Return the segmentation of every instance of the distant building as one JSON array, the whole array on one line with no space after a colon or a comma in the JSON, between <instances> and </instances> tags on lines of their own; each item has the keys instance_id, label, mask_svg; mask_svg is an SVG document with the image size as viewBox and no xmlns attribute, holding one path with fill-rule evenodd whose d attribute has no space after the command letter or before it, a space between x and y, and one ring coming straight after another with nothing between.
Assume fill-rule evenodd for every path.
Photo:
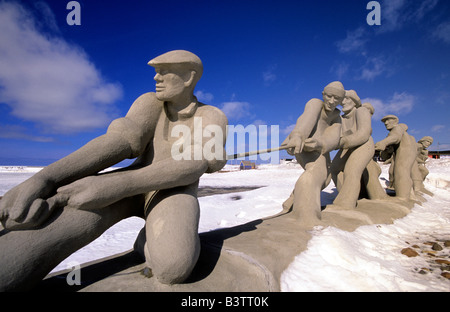
<instances>
[{"instance_id":1,"label":"distant building","mask_svg":"<svg viewBox=\"0 0 450 312\"><path fill-rule=\"evenodd\" d=\"M240 170L245 170L256 169L256 164L254 162L248 161L241 161L240 164Z\"/></svg>"},{"instance_id":2,"label":"distant building","mask_svg":"<svg viewBox=\"0 0 450 312\"><path fill-rule=\"evenodd\" d=\"M437 159L441 159L439 158L444 157L446 158L450 156L450 150L446 150L448 151L428 151L428 157L430 158Z\"/></svg>"},{"instance_id":3,"label":"distant building","mask_svg":"<svg viewBox=\"0 0 450 312\"><path fill-rule=\"evenodd\" d=\"M284 158L280 160L280 164L283 165L297 165L298 163L296 159L294 158Z\"/></svg>"}]
</instances>

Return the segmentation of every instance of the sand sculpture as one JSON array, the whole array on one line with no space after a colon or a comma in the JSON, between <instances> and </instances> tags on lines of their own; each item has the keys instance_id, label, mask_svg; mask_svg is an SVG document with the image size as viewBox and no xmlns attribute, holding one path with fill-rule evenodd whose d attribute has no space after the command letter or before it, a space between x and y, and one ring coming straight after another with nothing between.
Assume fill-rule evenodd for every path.
<instances>
[{"instance_id":1,"label":"sand sculpture","mask_svg":"<svg viewBox=\"0 0 450 312\"><path fill-rule=\"evenodd\" d=\"M332 205L326 208L343 209L352 209L356 207L361 189L361 181L363 174L373 157L374 153L374 142L371 135L372 131L371 122L373 108L368 102L363 106L359 97L353 89L345 92L345 97L342 103L342 110L344 114L341 116L342 122L341 136L339 145L340 149L333 159L331 166L331 171L333 180L338 192L338 194Z\"/></svg>"},{"instance_id":2,"label":"sand sculpture","mask_svg":"<svg viewBox=\"0 0 450 312\"><path fill-rule=\"evenodd\" d=\"M354 90L345 91L342 83L335 81L326 86L323 92L323 100L313 99L308 102L294 129L282 144L290 154L294 155L305 171L299 178L291 195L283 204L284 210L292 210L293 215L298 219L300 225L308 228L321 224L321 214L320 191L327 186L332 178L336 186L338 193L332 205L326 207L328 211L337 210L351 210L357 207L358 199L365 198L373 200L387 200L391 198L382 187L379 180L381 169L373 159L375 150L381 151L384 156L391 159L392 175L396 177L392 182L396 191L396 199L408 201L416 199L414 191L427 193L423 186L423 175L419 173L419 167L416 158L416 148L415 139L406 132L407 128L406 124L399 124L397 116L391 115L385 116L382 120L390 132L387 138L375 144L371 135L372 131L371 120L374 110L373 106L369 103L362 104L360 98ZM331 162L329 152L333 150L339 150ZM342 117L336 106L342 104ZM429 146L428 140L425 145Z\"/></svg>"},{"instance_id":3,"label":"sand sculpture","mask_svg":"<svg viewBox=\"0 0 450 312\"><path fill-rule=\"evenodd\" d=\"M300 225L308 228L321 224L321 214L320 191L326 187L332 178L339 192L332 205L327 206L327 210L350 210L356 208L358 199L363 196L372 199L389 199L378 178L381 172L381 168L373 159L375 147L372 135L371 119L374 112L373 106L369 103L362 104L360 98L354 90L345 91L341 82L335 81L326 86L323 92L323 100L313 99L306 104L304 113L300 116L294 129L281 146L287 146L288 153L294 155L305 171L299 178L291 195L283 204L284 210L292 209L293 213L298 219ZM338 149L337 153L331 162L329 152ZM343 116L340 116L340 111L335 107L342 105Z\"/></svg>"},{"instance_id":4,"label":"sand sculpture","mask_svg":"<svg viewBox=\"0 0 450 312\"><path fill-rule=\"evenodd\" d=\"M0 233L0 290L21 290L32 287L66 257L95 239L116 222L131 216L146 217L146 224L135 245L145 256L148 267L161 283L169 284L182 282L188 277L198 259L200 248L198 231L199 213L197 189L200 176L206 172L216 172L226 164L225 145L227 118L220 109L200 103L192 93L202 74L203 68L201 60L191 52L178 50L169 52L152 59L149 63L155 70L156 92L145 93L133 103L126 116L113 121L105 134L91 141L77 151L45 168L29 179L6 193L0 203L0 219L5 230ZM129 168L106 173L99 172L125 159L138 158ZM185 129L196 130L213 139L198 141L192 136L174 137L173 132L182 133ZM182 160L175 160L174 152L178 158Z\"/></svg>"},{"instance_id":5,"label":"sand sculpture","mask_svg":"<svg viewBox=\"0 0 450 312\"><path fill-rule=\"evenodd\" d=\"M426 190L424 185L424 181L429 172L425 165L425 163L428 158L428 147L432 144L433 140L430 136L425 136L417 142L417 156L413 166L411 176L413 180L413 188L415 192L419 192L425 193L429 195L434 195L430 191Z\"/></svg>"},{"instance_id":6,"label":"sand sculpture","mask_svg":"<svg viewBox=\"0 0 450 312\"><path fill-rule=\"evenodd\" d=\"M426 180L425 179L429 173L428 169L427 169L425 164L428 159L428 151L429 145L430 147L433 142L433 138L429 136L425 136L419 140L417 145L418 147L417 163L418 163L419 170L422 176L422 180Z\"/></svg>"},{"instance_id":7,"label":"sand sculpture","mask_svg":"<svg viewBox=\"0 0 450 312\"><path fill-rule=\"evenodd\" d=\"M412 173L416 164L417 148L415 138L407 133L408 126L406 124L400 123L398 117L394 115L387 115L380 120L385 123L386 128L389 132L388 136L375 144L375 149L382 152L389 152L383 156L386 160L392 157L391 162L393 177L390 178L396 193L396 197L405 200L412 200L415 198L414 194Z\"/></svg>"},{"instance_id":8,"label":"sand sculpture","mask_svg":"<svg viewBox=\"0 0 450 312\"><path fill-rule=\"evenodd\" d=\"M298 119L294 129L282 144L288 147L288 153L295 155L298 162L305 170L301 175L295 185L294 190L290 197L283 205L286 209L292 207L292 212L298 219L301 226L309 227L321 223L321 210L320 193L329 183L331 179L330 164L331 166L330 152L338 148L341 134L341 123L340 110L336 108L344 100L345 94L345 90L341 82L336 81L327 85L322 92L323 99L314 98L307 102L303 113Z\"/></svg>"},{"instance_id":9,"label":"sand sculpture","mask_svg":"<svg viewBox=\"0 0 450 312\"><path fill-rule=\"evenodd\" d=\"M425 179L429 172L425 165L425 163L428 158L428 152L427 148L432 144L433 140L431 137L427 136L417 142L417 156L415 160L411 169L411 177L413 184L413 189L416 194L425 193L429 195L433 195L430 191L426 190L423 183ZM394 168L395 168L394 153L394 146L390 144L385 150L380 153L381 158L385 160L384 164L391 164L389 168L389 181L387 187L390 190L395 191L394 183L395 179Z\"/></svg>"},{"instance_id":10,"label":"sand sculpture","mask_svg":"<svg viewBox=\"0 0 450 312\"><path fill-rule=\"evenodd\" d=\"M8 192L0 202L0 220L4 228L0 233L0 290L23 290L32 287L66 257L92 241L118 221L131 216L139 216L147 220L135 243L135 250L142 255L148 268L161 284L181 283L190 275L199 258L200 244L198 231L199 205L197 198L198 183L202 173L219 171L226 164L225 146L227 118L219 109L198 102L192 93L202 74L203 64L197 56L187 51L178 50L166 53L151 60L148 64L155 68L156 92L145 93L135 101L126 116L113 121L105 134L93 140L74 153L52 164ZM308 101L292 132L277 150L285 149L295 157L304 170L296 183L292 194L283 204L284 210L300 229L308 229L322 223L320 192L333 180L338 191L336 198L326 209L332 217L333 211L354 210L363 193L368 199L389 199L378 178L382 170L373 159L375 150L381 151L383 157L391 158L392 182L398 199L413 199L414 191L424 191L423 181L428 173L425 163L432 137L424 137L417 143L407 132L407 125L398 123L397 116L389 115L382 119L389 133L385 139L375 144L372 137L371 119L375 108L369 103L362 104L355 90L345 90L341 82L335 81L327 85L322 92L322 99L314 98ZM127 158L138 158L130 167L110 172L100 172ZM196 130L215 142L200 142L189 133ZM330 154L332 150L339 150L331 162ZM180 140L174 133L183 135Z\"/></svg>"}]
</instances>

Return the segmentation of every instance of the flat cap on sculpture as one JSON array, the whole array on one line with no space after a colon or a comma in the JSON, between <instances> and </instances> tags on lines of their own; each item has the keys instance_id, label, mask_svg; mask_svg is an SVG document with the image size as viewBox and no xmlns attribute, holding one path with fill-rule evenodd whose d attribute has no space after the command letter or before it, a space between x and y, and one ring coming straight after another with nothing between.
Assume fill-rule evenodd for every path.
<instances>
[{"instance_id":1,"label":"flat cap on sculpture","mask_svg":"<svg viewBox=\"0 0 450 312\"><path fill-rule=\"evenodd\" d=\"M338 81L335 81L330 83L324 88L324 92L335 92L338 94L342 94L342 96L343 98L345 94L345 90L344 87L342 83Z\"/></svg>"},{"instance_id":2,"label":"flat cap on sculpture","mask_svg":"<svg viewBox=\"0 0 450 312\"><path fill-rule=\"evenodd\" d=\"M346 90L345 95L345 96L349 98L354 102L356 107L358 108L362 106L361 100L360 98L354 90Z\"/></svg>"},{"instance_id":3,"label":"flat cap on sculpture","mask_svg":"<svg viewBox=\"0 0 450 312\"><path fill-rule=\"evenodd\" d=\"M203 64L199 57L191 52L183 50L175 50L163 54L149 61L147 64L154 67L155 66L166 64L191 64L195 68L203 69Z\"/></svg>"},{"instance_id":4,"label":"flat cap on sculpture","mask_svg":"<svg viewBox=\"0 0 450 312\"><path fill-rule=\"evenodd\" d=\"M397 116L393 115L388 115L384 116L381 120L383 122L389 119L394 119L398 121L399 120Z\"/></svg>"},{"instance_id":5,"label":"flat cap on sculpture","mask_svg":"<svg viewBox=\"0 0 450 312\"><path fill-rule=\"evenodd\" d=\"M433 143L433 138L429 136L426 136L422 138L417 142L419 143L427 141L431 143Z\"/></svg>"}]
</instances>

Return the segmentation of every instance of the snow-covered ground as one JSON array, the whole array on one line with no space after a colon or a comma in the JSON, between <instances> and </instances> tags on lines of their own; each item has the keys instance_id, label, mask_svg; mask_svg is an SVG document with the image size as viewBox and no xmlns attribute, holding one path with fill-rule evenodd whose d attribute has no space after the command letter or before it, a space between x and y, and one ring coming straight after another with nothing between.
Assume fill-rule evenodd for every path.
<instances>
[{"instance_id":1,"label":"snow-covered ground","mask_svg":"<svg viewBox=\"0 0 450 312\"><path fill-rule=\"evenodd\" d=\"M434 196L426 196L427 202L421 205L415 205L410 214L389 225L381 224L363 226L352 232L348 232L332 227L314 229L306 250L298 256L282 275L281 287L285 291L450 291L450 280L440 276L441 270L435 269L425 274L417 273L422 268L430 268L429 259L421 256L408 258L399 251L414 244L422 246L424 242L450 240L450 159L430 160L426 163L430 173L425 183L427 189L433 192ZM257 170L239 171L236 166L226 166L227 172L205 174L200 181L200 186L217 187L256 186L260 188L249 191L200 197L201 214L199 231L204 232L219 228L235 226L246 222L278 213L281 209L281 204L289 195L297 179L303 171L298 165L288 164L284 165L260 165ZM130 218L120 222L106 232L94 242L73 254L55 268L52 272L70 268L76 263L83 263L126 251L132 248L135 238L144 224L144 220L137 218ZM17 184L36 173L40 168L24 167L0 167L0 196ZM336 195L332 182L322 193L322 206L331 203ZM382 165L383 172L380 178L383 185L388 177L388 166ZM448 248L434 254L450 260Z\"/></svg>"}]
</instances>

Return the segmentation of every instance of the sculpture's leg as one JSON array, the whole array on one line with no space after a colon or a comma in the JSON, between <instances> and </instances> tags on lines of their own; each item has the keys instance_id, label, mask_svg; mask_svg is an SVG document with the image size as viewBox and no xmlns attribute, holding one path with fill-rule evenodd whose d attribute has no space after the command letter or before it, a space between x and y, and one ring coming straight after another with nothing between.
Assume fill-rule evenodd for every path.
<instances>
[{"instance_id":1,"label":"sculpture's leg","mask_svg":"<svg viewBox=\"0 0 450 312\"><path fill-rule=\"evenodd\" d=\"M336 198L332 204L345 209L355 209L360 192L361 178L364 170L373 156L374 152L374 143L371 137L369 141L354 150L350 150L346 153L351 153L345 165L343 183Z\"/></svg>"},{"instance_id":2,"label":"sculpture's leg","mask_svg":"<svg viewBox=\"0 0 450 312\"><path fill-rule=\"evenodd\" d=\"M327 156L314 153L302 153L296 157L305 169L305 170L296 182L294 193L293 215L297 218L302 226L309 227L320 224L321 214L321 206L320 195L322 188L326 181L328 176L327 161Z\"/></svg>"},{"instance_id":3,"label":"sculpture's leg","mask_svg":"<svg viewBox=\"0 0 450 312\"><path fill-rule=\"evenodd\" d=\"M417 166L419 167L419 170L422 176L422 179L424 182L429 173L429 171L425 166L425 165L420 164L422 165Z\"/></svg>"},{"instance_id":4,"label":"sculpture's leg","mask_svg":"<svg viewBox=\"0 0 450 312\"><path fill-rule=\"evenodd\" d=\"M379 177L382 171L378 163L371 159L363 172L362 180L366 190L368 198L373 200L378 199L387 199L390 197L386 193L380 182Z\"/></svg>"},{"instance_id":5,"label":"sculpture's leg","mask_svg":"<svg viewBox=\"0 0 450 312\"><path fill-rule=\"evenodd\" d=\"M422 174L420 171L417 161L414 161L411 171L411 177L413 181L413 187L414 191L423 191L424 187L422 176Z\"/></svg>"},{"instance_id":6,"label":"sculpture's leg","mask_svg":"<svg viewBox=\"0 0 450 312\"><path fill-rule=\"evenodd\" d=\"M344 178L344 171L345 165L349 156L349 151L340 149L333 159L330 168L332 179L338 191L339 192L343 184Z\"/></svg>"},{"instance_id":7,"label":"sculpture's leg","mask_svg":"<svg viewBox=\"0 0 450 312\"><path fill-rule=\"evenodd\" d=\"M396 154L394 172L394 186L396 194L396 197L403 199L411 199L411 195L413 194L413 182L411 176L412 168L414 163L416 159L416 152L414 139L410 137L404 137L401 142ZM406 136L407 134L403 135Z\"/></svg>"},{"instance_id":8,"label":"sculpture's leg","mask_svg":"<svg viewBox=\"0 0 450 312\"><path fill-rule=\"evenodd\" d=\"M97 238L110 227L122 219L142 213L144 201L143 195L122 200L108 207L87 211L68 208L60 209L45 224L34 230L12 231L8 232L4 230L0 232L0 291L19 291L31 289L62 261L74 252L88 244Z\"/></svg>"},{"instance_id":9,"label":"sculpture's leg","mask_svg":"<svg viewBox=\"0 0 450 312\"><path fill-rule=\"evenodd\" d=\"M152 272L158 279L161 283L170 284L181 283L190 275L198 259L200 251L200 241L198 233L198 226L200 214L199 204L197 198L197 185L193 185L185 187L180 187L168 190L159 191L151 203L152 206L146 221L146 238L145 251L146 261Z\"/></svg>"},{"instance_id":10,"label":"sculpture's leg","mask_svg":"<svg viewBox=\"0 0 450 312\"><path fill-rule=\"evenodd\" d=\"M395 161L393 157L391 160L391 163L388 171L389 177L389 179L388 188L393 189L394 189L395 175Z\"/></svg>"}]
</instances>

